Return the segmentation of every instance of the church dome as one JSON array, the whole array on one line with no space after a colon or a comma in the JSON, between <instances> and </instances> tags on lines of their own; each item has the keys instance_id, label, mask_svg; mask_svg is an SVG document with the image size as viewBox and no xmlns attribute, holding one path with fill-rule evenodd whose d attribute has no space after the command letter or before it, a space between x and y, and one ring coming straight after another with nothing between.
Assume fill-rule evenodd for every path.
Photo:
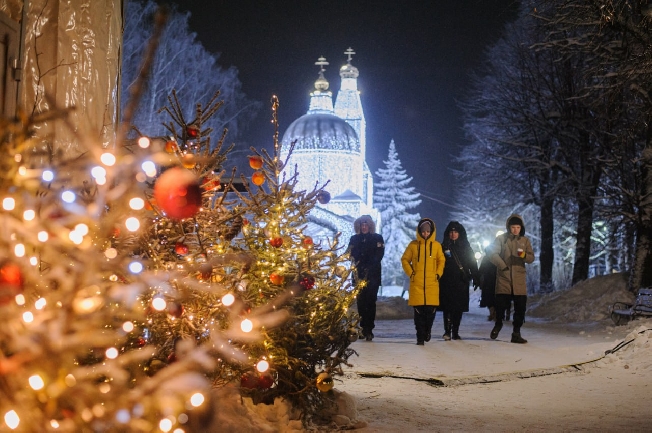
<instances>
[{"instance_id":1,"label":"church dome","mask_svg":"<svg viewBox=\"0 0 652 433\"><path fill-rule=\"evenodd\" d=\"M322 113L320 114L307 114L295 120L288 128L285 132L282 139L282 146L287 150L290 144L296 140L294 150L311 149L341 150L352 152L360 152L360 144L359 139L354 129L344 120L334 115Z\"/></svg>"},{"instance_id":2,"label":"church dome","mask_svg":"<svg viewBox=\"0 0 652 433\"><path fill-rule=\"evenodd\" d=\"M357 68L349 63L345 65L340 68L340 76L343 78L358 78L359 74L359 72Z\"/></svg>"}]
</instances>

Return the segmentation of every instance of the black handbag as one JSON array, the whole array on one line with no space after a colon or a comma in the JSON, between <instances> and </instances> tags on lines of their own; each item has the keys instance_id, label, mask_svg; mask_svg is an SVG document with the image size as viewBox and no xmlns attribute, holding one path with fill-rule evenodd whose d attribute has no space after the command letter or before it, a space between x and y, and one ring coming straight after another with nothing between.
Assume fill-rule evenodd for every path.
<instances>
[{"instance_id":1,"label":"black handbag","mask_svg":"<svg viewBox=\"0 0 652 433\"><path fill-rule=\"evenodd\" d=\"M452 256L453 256L460 271L461 272L463 281L468 284L471 280L471 276L469 272L462 265L454 249L450 249Z\"/></svg>"}]
</instances>

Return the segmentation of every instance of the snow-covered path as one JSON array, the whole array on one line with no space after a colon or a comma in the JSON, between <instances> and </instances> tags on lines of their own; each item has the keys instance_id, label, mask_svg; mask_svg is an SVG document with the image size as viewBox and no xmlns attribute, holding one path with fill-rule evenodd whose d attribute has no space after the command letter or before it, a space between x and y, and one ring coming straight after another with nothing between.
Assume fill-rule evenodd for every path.
<instances>
[{"instance_id":1,"label":"snow-covered path","mask_svg":"<svg viewBox=\"0 0 652 433\"><path fill-rule=\"evenodd\" d=\"M476 307L464 316L460 332L463 340L446 342L441 339L443 328L439 312L433 327L433 339L423 347L416 346L412 320L378 321L373 342L358 341L352 346L360 355L349 358L354 367L347 370L345 380L336 382L336 389L352 395L357 401L358 419L364 419L369 425L360 432L455 431L652 431L647 402L652 394L652 370L650 363L650 321L636 321L625 327L615 327L609 322L581 324L552 324L528 318L521 332L529 342L524 345L510 343L511 324L507 323L496 341L488 337L493 324L486 321L486 310ZM635 342L610 355L605 355L606 351L616 348L621 341L637 338Z\"/></svg>"}]
</instances>

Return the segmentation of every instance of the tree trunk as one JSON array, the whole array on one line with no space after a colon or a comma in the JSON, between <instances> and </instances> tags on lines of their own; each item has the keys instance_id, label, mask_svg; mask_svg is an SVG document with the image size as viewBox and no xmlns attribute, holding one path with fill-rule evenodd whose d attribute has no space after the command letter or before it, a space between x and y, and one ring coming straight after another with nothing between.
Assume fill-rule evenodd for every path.
<instances>
[{"instance_id":1,"label":"tree trunk","mask_svg":"<svg viewBox=\"0 0 652 433\"><path fill-rule=\"evenodd\" d=\"M642 203L639 209L635 248L631 272L630 271L629 290L633 292L637 292L639 288L652 286L652 147L648 146L642 153L642 178L643 184L641 190Z\"/></svg>"},{"instance_id":2,"label":"tree trunk","mask_svg":"<svg viewBox=\"0 0 652 433\"><path fill-rule=\"evenodd\" d=\"M540 208L540 230L541 234L540 255L539 259L540 263L540 282L539 291L542 293L551 293L554 289L554 285L552 277L553 272L554 256L553 239L554 227L553 212L554 198L546 194L543 197Z\"/></svg>"},{"instance_id":3,"label":"tree trunk","mask_svg":"<svg viewBox=\"0 0 652 433\"><path fill-rule=\"evenodd\" d=\"M595 204L594 200L601 175L600 169L591 163L585 168L584 181L579 185L577 193L578 209L578 214L576 240L575 259L573 270L572 286L588 278L591 248L591 237L593 222L593 216ZM590 156L584 154L584 158L590 159Z\"/></svg>"}]
</instances>

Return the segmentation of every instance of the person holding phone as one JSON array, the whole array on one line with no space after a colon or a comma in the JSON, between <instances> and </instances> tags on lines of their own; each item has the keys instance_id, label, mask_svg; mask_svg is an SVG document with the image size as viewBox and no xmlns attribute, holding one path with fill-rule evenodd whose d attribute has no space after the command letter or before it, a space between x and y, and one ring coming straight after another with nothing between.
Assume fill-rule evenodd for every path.
<instances>
[{"instance_id":1,"label":"person holding phone","mask_svg":"<svg viewBox=\"0 0 652 433\"><path fill-rule=\"evenodd\" d=\"M507 232L497 236L491 247L489 256L491 261L497 268L495 301L496 319L495 324L490 334L490 339L496 339L503 326L506 308L513 300L513 330L511 338L512 343L524 344L528 341L522 337L520 331L525 319L526 306L527 302L526 273L525 265L534 262L535 258L531 242L525 235L525 226L522 216L513 213L507 220L506 225Z\"/></svg>"}]
</instances>

